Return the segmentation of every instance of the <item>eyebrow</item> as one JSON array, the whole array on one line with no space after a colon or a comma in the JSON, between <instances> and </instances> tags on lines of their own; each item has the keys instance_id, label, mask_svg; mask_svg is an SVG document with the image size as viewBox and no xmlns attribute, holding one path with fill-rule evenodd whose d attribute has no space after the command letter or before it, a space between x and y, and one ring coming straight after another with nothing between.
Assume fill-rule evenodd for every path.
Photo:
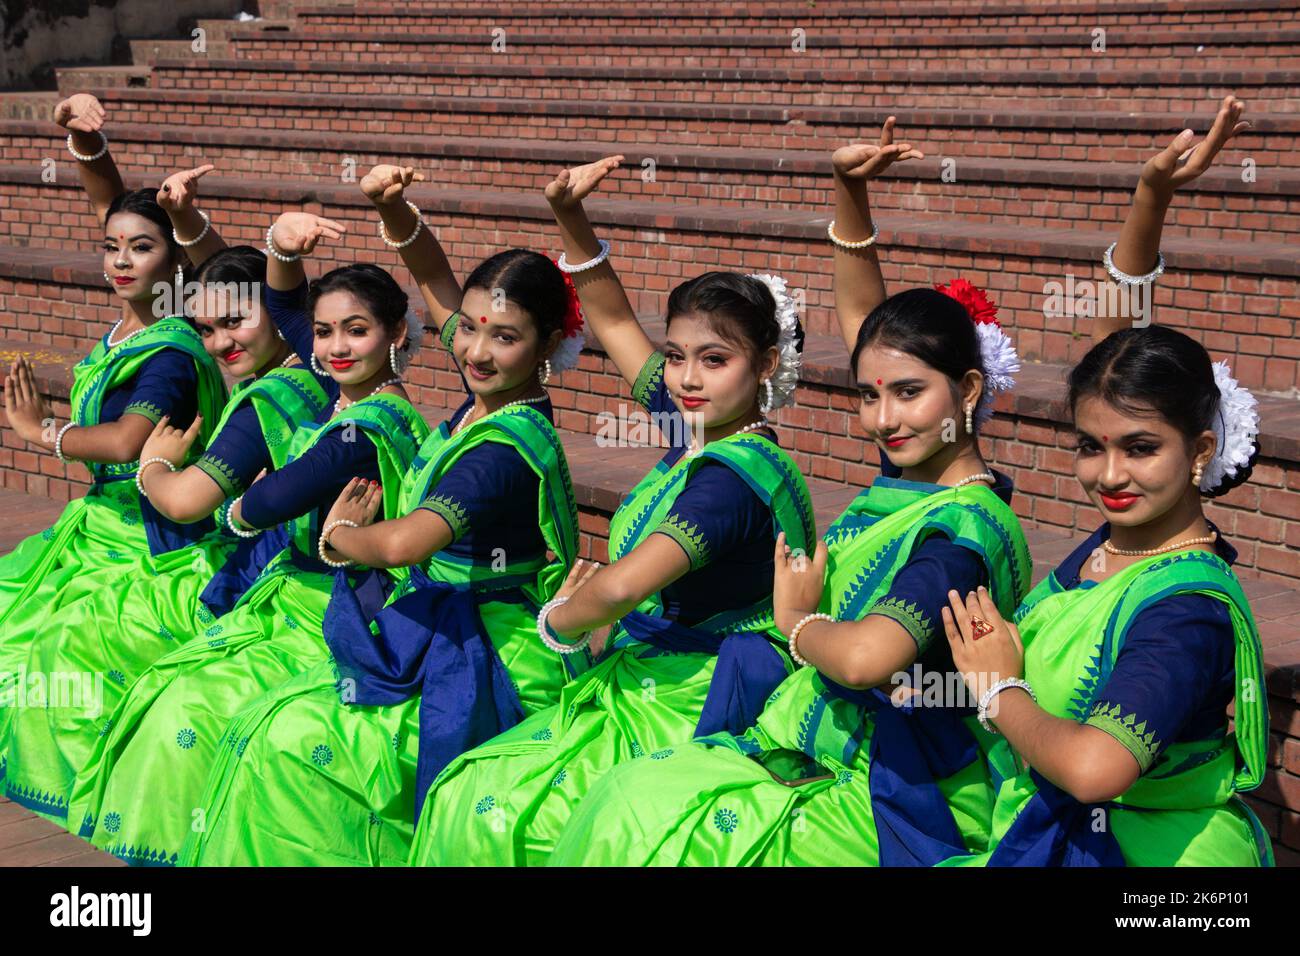
<instances>
[{"instance_id":1,"label":"eyebrow","mask_svg":"<svg viewBox=\"0 0 1300 956\"><path fill-rule=\"evenodd\" d=\"M353 321L359 321L368 322L371 320L368 317L360 314L352 314L340 320L338 324L341 324ZM327 326L331 324L323 320L313 319L313 324Z\"/></svg>"},{"instance_id":2,"label":"eyebrow","mask_svg":"<svg viewBox=\"0 0 1300 956\"><path fill-rule=\"evenodd\" d=\"M1122 441L1131 441L1140 438L1145 438L1160 439L1159 434L1144 430L1139 430L1122 436L1117 440ZM1077 435L1095 441L1095 436L1081 429L1076 429Z\"/></svg>"},{"instance_id":3,"label":"eyebrow","mask_svg":"<svg viewBox=\"0 0 1300 956\"><path fill-rule=\"evenodd\" d=\"M897 388L906 386L921 385L925 385L924 380L912 378L901 379L890 382L884 387L891 388ZM870 382L857 382L857 388L861 390L870 389L874 389L880 387Z\"/></svg>"},{"instance_id":4,"label":"eyebrow","mask_svg":"<svg viewBox=\"0 0 1300 956\"><path fill-rule=\"evenodd\" d=\"M713 349L731 352L733 349L725 344L717 342L709 342L697 347L696 351L704 351ZM688 351L684 348L671 340L665 342L665 347L675 349L679 351Z\"/></svg>"}]
</instances>

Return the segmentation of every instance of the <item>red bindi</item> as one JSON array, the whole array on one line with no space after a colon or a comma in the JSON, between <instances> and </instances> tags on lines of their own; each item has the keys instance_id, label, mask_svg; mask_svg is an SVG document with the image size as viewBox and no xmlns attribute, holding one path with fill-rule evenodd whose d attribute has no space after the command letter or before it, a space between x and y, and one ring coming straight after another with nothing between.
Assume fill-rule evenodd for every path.
<instances>
[{"instance_id":1,"label":"red bindi","mask_svg":"<svg viewBox=\"0 0 1300 956\"><path fill-rule=\"evenodd\" d=\"M479 321L484 324L486 324L487 320L486 316L480 316Z\"/></svg>"},{"instance_id":2,"label":"red bindi","mask_svg":"<svg viewBox=\"0 0 1300 956\"><path fill-rule=\"evenodd\" d=\"M878 386L883 385L883 381L882 379L878 379L877 378L876 383Z\"/></svg>"},{"instance_id":3,"label":"red bindi","mask_svg":"<svg viewBox=\"0 0 1300 956\"><path fill-rule=\"evenodd\" d=\"M1103 441L1107 441L1109 440L1107 435L1103 435Z\"/></svg>"}]
</instances>

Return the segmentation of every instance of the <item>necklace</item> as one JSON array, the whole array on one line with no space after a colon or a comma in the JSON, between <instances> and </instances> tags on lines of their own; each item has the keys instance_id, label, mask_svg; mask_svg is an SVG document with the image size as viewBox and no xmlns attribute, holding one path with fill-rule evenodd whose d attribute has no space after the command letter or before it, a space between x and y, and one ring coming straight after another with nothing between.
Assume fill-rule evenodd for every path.
<instances>
[{"instance_id":1,"label":"necklace","mask_svg":"<svg viewBox=\"0 0 1300 956\"><path fill-rule=\"evenodd\" d=\"M393 377L381 383L372 390L365 398L372 397L388 386L401 383L400 377ZM341 410L342 394L336 402L335 401L333 414L336 415ZM348 408L357 402L350 402Z\"/></svg>"},{"instance_id":2,"label":"necklace","mask_svg":"<svg viewBox=\"0 0 1300 956\"><path fill-rule=\"evenodd\" d=\"M289 355L281 362L279 367L283 368L289 366L291 362L292 362L299 358L296 352L291 351Z\"/></svg>"},{"instance_id":3,"label":"necklace","mask_svg":"<svg viewBox=\"0 0 1300 956\"><path fill-rule=\"evenodd\" d=\"M987 481L996 483L996 476L988 472L981 472L962 479L954 483L951 487L955 489L977 481Z\"/></svg>"},{"instance_id":4,"label":"necklace","mask_svg":"<svg viewBox=\"0 0 1300 956\"><path fill-rule=\"evenodd\" d=\"M130 333L116 343L112 341L113 337L125 319L118 320L109 332L106 341L106 346L110 349L115 348L144 331L148 326L144 326Z\"/></svg>"},{"instance_id":5,"label":"necklace","mask_svg":"<svg viewBox=\"0 0 1300 956\"><path fill-rule=\"evenodd\" d=\"M547 401L550 395L543 395L543 396L517 400L506 404L502 406L497 411L514 406ZM453 435L458 433L467 425L473 414L474 408L471 406L456 425L452 432Z\"/></svg>"},{"instance_id":6,"label":"necklace","mask_svg":"<svg viewBox=\"0 0 1300 956\"><path fill-rule=\"evenodd\" d=\"M1109 553L1120 556L1142 557L1153 556L1201 544L1210 544L1216 540L1217 535L1211 534L1209 535L1188 539L1158 548L1150 549L1120 549L1113 546L1109 539L1103 542L1103 549Z\"/></svg>"},{"instance_id":7,"label":"necklace","mask_svg":"<svg viewBox=\"0 0 1300 956\"><path fill-rule=\"evenodd\" d=\"M739 435L748 433L763 428L767 428L771 427L769 422L766 417L742 427L731 434L735 435ZM684 457L692 457L702 451L702 447L696 445L694 436L692 435L691 444Z\"/></svg>"}]
</instances>

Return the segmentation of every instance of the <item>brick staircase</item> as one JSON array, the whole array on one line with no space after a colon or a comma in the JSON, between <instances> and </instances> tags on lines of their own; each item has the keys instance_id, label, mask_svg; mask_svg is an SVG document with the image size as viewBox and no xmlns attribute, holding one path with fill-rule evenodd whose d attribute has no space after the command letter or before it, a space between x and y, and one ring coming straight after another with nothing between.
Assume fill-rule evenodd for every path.
<instances>
[{"instance_id":1,"label":"brick staircase","mask_svg":"<svg viewBox=\"0 0 1300 956\"><path fill-rule=\"evenodd\" d=\"M1190 331L1261 397L1261 458L1252 481L1208 508L1241 551L1240 569L1265 639L1274 732L1269 780L1252 798L1285 863L1300 864L1300 334L1300 263L1295 252L1300 219L1300 2L1246 0L994 2L969 13L935 2L685 5L667 0L615 0L598 11L537 2L328 4L262 2L259 22L200 21L208 46L196 54L189 39L133 41L133 64L61 70L59 92L92 91L106 105L114 154L130 185L156 184L168 170L213 161L200 200L228 241L259 245L273 213L302 207L348 223L347 238L319 251L315 270L359 259L394 266L355 182L373 162L399 160L419 167L431 182L410 191L462 275L486 255L510 244L556 252L555 230L540 190L559 167L622 151L626 166L588 207L641 314L656 333L669 289L708 267L779 272L804 291L808 340L798 406L779 414L783 438L810 479L823 527L877 471L860 435L843 346L832 332L829 149L874 134L890 112L928 158L899 167L873 187L886 278L894 289L965 276L991 290L1026 362L1015 395L1002 397L983 446L991 461L1017 478L1016 509L1026 521L1040 576L1098 521L1073 479L1061 385L1066 368L1089 347L1086 319L1045 316L1046 283L1100 279L1099 252L1116 237L1141 162L1185 126L1204 129L1223 93L1242 96L1253 124L1174 205L1162 245L1171 269L1156 287L1155 320ZM97 229L49 111L59 93L0 95L0 362L22 351L36 358L43 386L65 414L70 366L117 315L100 276ZM603 560L609 514L657 453L626 448L612 458L592 441L605 414L628 404L625 386L594 343L553 394L578 488L585 553ZM2 486L29 498L60 501L81 492L86 473L18 446L9 432L0 435ZM460 383L443 355L426 355L408 377L431 420L445 413Z\"/></svg>"}]
</instances>

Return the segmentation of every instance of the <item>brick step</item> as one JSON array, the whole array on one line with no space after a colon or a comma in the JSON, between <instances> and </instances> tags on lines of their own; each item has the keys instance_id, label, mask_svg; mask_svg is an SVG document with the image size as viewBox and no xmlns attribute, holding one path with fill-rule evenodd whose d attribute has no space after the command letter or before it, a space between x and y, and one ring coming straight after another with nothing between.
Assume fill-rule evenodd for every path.
<instances>
[{"instance_id":1,"label":"brick step","mask_svg":"<svg viewBox=\"0 0 1300 956\"><path fill-rule=\"evenodd\" d=\"M551 101L520 98L405 96L337 96L208 90L165 90L106 87L87 90L101 99L112 123L156 123L183 106L189 127L367 134L412 137L448 130L462 137L583 140L613 144L630 140L668 146L827 150L867 137L892 113L908 139L937 154L932 144L941 144L943 154L968 158L1075 160L1104 156L1111 162L1140 163L1185 127L1202 128L1210 115L1206 109L1183 113L1138 113L1031 110L896 110L835 106L786 107L640 102ZM1251 108L1252 129L1235 140L1229 150L1246 143L1257 167L1300 168L1300 118L1283 113L1260 113ZM49 120L46 112L2 113L13 118ZM8 104L8 95L1 95L0 111Z\"/></svg>"},{"instance_id":2,"label":"brick step","mask_svg":"<svg viewBox=\"0 0 1300 956\"><path fill-rule=\"evenodd\" d=\"M1139 70L943 70L918 73L902 86L897 69L748 69L519 66L493 64L381 63L366 58L308 64L269 60L192 58L154 61L149 84L159 89L225 89L328 94L343 97L372 94L502 97L517 95L523 83L536 98L571 100L577 95L591 101L651 99L693 103L886 106L891 109L915 107L1096 109L1150 111L1209 111L1225 94L1234 92L1263 112L1294 112L1300 105L1300 72L1259 70L1186 70L1162 75ZM97 71L73 68L59 71L59 89L72 90L98 86Z\"/></svg>"},{"instance_id":3,"label":"brick step","mask_svg":"<svg viewBox=\"0 0 1300 956\"><path fill-rule=\"evenodd\" d=\"M256 167L265 178L336 181L349 169L359 176L375 163L396 160L413 164L440 186L472 188L487 182L525 192L541 192L562 166L596 160L616 150L625 154L629 174L615 174L619 196L648 200L781 209L831 207L834 201L828 154L822 151L647 147L646 133L610 143L450 137L371 136L363 133L205 128L115 123L110 128L118 165L152 175L209 161L223 171ZM947 158L934 156L898 167L873 192L874 209L957 216L970 220L1053 227L1079 222L1120 224L1128 213L1135 176L1133 164L1123 163ZM1188 190L1191 195L1171 211L1169 235L1190 234L1201 240L1283 242L1300 232L1300 171L1270 171L1262 182L1244 183L1233 151ZM64 152L64 138L51 122L0 121L0 140L9 163L37 165ZM1245 136L1235 152L1254 158L1250 137ZM955 181L943 181L949 167L956 173Z\"/></svg>"},{"instance_id":4,"label":"brick step","mask_svg":"<svg viewBox=\"0 0 1300 956\"><path fill-rule=\"evenodd\" d=\"M892 283L927 284L962 275L993 292L1025 358L1074 363L1085 353L1089 319L1076 313L1046 319L1047 295L1103 278L1099 254L1114 238L1114 230L1037 228L888 213L879 218L885 275ZM671 285L709 268L744 268L782 273L806 295L805 323L811 332L832 331L831 256L825 234L827 209L773 210L669 204L610 198L588 203L596 227L613 243L618 267L636 307L645 314L661 313ZM1240 379L1253 388L1294 395L1300 388L1300 304L1300 266L1289 244L1252 243L1242 247L1170 236L1162 245L1171 269L1155 286L1156 320L1191 330L1210 348L1231 357ZM205 177L203 205L228 241L261 245L267 224L279 209L308 208L349 224L344 241L316 250L319 269L357 260L393 263L394 256L380 244L373 210L354 184L243 182ZM553 252L558 244L550 211L541 195L422 186L410 192L446 245L453 266L462 276L489 254L510 243ZM102 237L76 180L64 174L56 184L42 183L39 167L0 167L0 222L6 222L11 243L55 250L96 249ZM127 174L128 185L146 185L145 177Z\"/></svg>"},{"instance_id":5,"label":"brick step","mask_svg":"<svg viewBox=\"0 0 1300 956\"><path fill-rule=\"evenodd\" d=\"M868 59L877 67L903 66L909 71L948 69L1118 69L1140 65L1149 69L1239 69L1263 61L1276 70L1300 67L1300 30L1277 29L1228 35L1214 29L1174 32L1147 28L1107 29L1103 44L1087 29L1031 33L978 30L955 33L878 33L835 29L809 30L793 39L788 31L630 34L605 31L468 33L366 30L353 36L307 30L262 29L254 23L244 29L230 32L227 40L208 44L206 55L219 58L227 47L233 55L247 58L306 62L362 57L404 63L436 61L448 64L476 64L487 60L534 65L646 67L673 66L723 68L842 66ZM187 41L133 41L134 62L147 62L146 57L200 58Z\"/></svg>"}]
</instances>

